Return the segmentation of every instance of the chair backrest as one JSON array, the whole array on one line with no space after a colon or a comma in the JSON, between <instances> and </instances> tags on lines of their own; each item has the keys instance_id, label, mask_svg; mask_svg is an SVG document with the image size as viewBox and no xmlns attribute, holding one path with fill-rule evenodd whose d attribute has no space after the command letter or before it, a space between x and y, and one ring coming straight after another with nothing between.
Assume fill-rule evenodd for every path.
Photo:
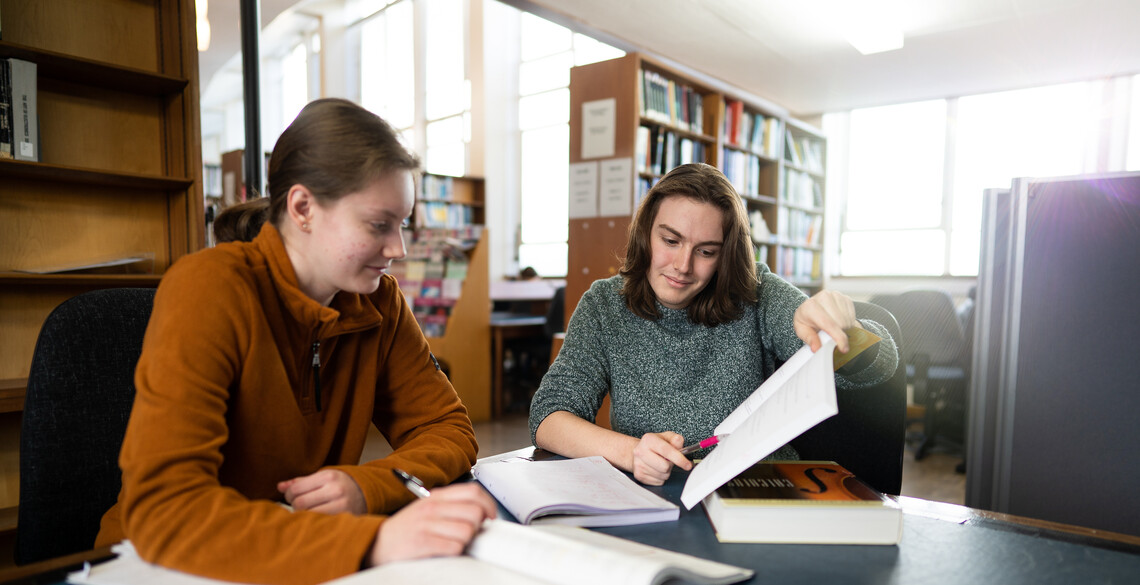
<instances>
[{"instance_id":1,"label":"chair backrest","mask_svg":"<svg viewBox=\"0 0 1140 585\"><path fill-rule=\"evenodd\" d=\"M20 565L92 548L102 515L115 503L122 484L118 457L135 393L133 378L153 303L155 289L121 288L86 292L63 302L47 317L36 342L28 381L20 440L20 495L15 560Z\"/></svg>"},{"instance_id":2,"label":"chair backrest","mask_svg":"<svg viewBox=\"0 0 1140 585\"><path fill-rule=\"evenodd\" d=\"M875 386L857 390L837 392L838 414L810 429L791 442L803 460L833 460L882 493L898 495L901 490L906 417L906 374L904 362L900 359L895 372L887 381ZM902 344L899 326L890 312L875 304L856 301L855 306L857 318L872 320L885 326L902 353Z\"/></svg>"},{"instance_id":3,"label":"chair backrest","mask_svg":"<svg viewBox=\"0 0 1140 585\"><path fill-rule=\"evenodd\" d=\"M915 364L919 356L924 356L930 366L950 366L963 367L966 357L966 344L965 337L953 300L948 292L941 290L909 290L887 298L878 299L883 307L890 311L896 318L906 343L905 351L901 355L907 364Z\"/></svg>"}]
</instances>

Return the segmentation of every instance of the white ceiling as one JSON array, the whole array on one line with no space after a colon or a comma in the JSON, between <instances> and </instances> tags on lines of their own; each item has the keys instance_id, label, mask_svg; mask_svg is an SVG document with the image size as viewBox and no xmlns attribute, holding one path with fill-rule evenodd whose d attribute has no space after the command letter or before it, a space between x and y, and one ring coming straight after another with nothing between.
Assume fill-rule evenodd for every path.
<instances>
[{"instance_id":1,"label":"white ceiling","mask_svg":"<svg viewBox=\"0 0 1140 585\"><path fill-rule=\"evenodd\" d=\"M622 39L769 100L795 113L806 114L1092 79L1140 71L1140 0L525 0L532 4ZM863 56L843 40L843 25L864 16L892 23L903 31L906 43L902 50Z\"/></svg>"},{"instance_id":2,"label":"white ceiling","mask_svg":"<svg viewBox=\"0 0 1140 585\"><path fill-rule=\"evenodd\" d=\"M579 23L607 38L624 42L714 77L801 115L805 114L1101 78L1140 72L1140 0L515 0L504 2L564 23ZM215 0L209 7L214 39L210 50L199 55L203 85L240 48L237 2ZM906 36L904 49L864 57L842 39L844 23L867 17L896 25ZM267 23L298 0L261 0L262 23Z\"/></svg>"}]
</instances>

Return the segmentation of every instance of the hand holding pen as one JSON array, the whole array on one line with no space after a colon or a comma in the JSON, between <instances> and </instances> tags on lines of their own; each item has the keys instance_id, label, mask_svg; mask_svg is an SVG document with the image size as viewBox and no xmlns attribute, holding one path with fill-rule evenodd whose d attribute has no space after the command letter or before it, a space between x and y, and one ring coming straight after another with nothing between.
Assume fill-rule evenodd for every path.
<instances>
[{"instance_id":1,"label":"hand holding pen","mask_svg":"<svg viewBox=\"0 0 1140 585\"><path fill-rule=\"evenodd\" d=\"M484 520L497 516L497 505L476 481L428 490L420 480L400 470L392 469L393 473L404 487L419 497L389 517L380 525L378 535L367 560L368 566L393 561L442 556L455 556L462 553L481 528Z\"/></svg>"},{"instance_id":2,"label":"hand holding pen","mask_svg":"<svg viewBox=\"0 0 1140 585\"><path fill-rule=\"evenodd\" d=\"M671 431L657 433L647 433L635 444L632 453L632 459L629 469L637 481L647 485L662 485L668 478L675 466L688 471L694 464L685 456L701 449L712 447L730 435L726 434L715 435L688 446L683 446L683 436Z\"/></svg>"},{"instance_id":3,"label":"hand holding pen","mask_svg":"<svg viewBox=\"0 0 1140 585\"><path fill-rule=\"evenodd\" d=\"M406 488L419 498L426 498L430 496L429 490L424 486L423 482L416 477L400 469L393 468L392 473L403 483Z\"/></svg>"}]
</instances>

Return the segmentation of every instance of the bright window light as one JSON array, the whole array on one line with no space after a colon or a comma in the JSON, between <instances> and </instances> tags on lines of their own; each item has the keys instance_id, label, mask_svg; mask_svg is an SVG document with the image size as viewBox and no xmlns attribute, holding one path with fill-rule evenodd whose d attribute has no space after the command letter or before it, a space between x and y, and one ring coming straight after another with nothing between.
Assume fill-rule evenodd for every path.
<instances>
[{"instance_id":1,"label":"bright window light","mask_svg":"<svg viewBox=\"0 0 1140 585\"><path fill-rule=\"evenodd\" d=\"M1097 87L1089 83L1069 84L963 97L958 100L951 242L950 273L956 275L977 275L982 193L987 188L1008 188L1013 178L1073 175L1095 169L1084 169L1085 152L1096 147L1095 142L1085 140L1091 129L1094 133L1098 122L1096 108L1088 106L1099 103Z\"/></svg>"},{"instance_id":2,"label":"bright window light","mask_svg":"<svg viewBox=\"0 0 1140 585\"><path fill-rule=\"evenodd\" d=\"M288 126L296 117L308 101L308 57L305 43L301 42L295 47L282 62L282 128Z\"/></svg>"},{"instance_id":3,"label":"bright window light","mask_svg":"<svg viewBox=\"0 0 1140 585\"><path fill-rule=\"evenodd\" d=\"M409 133L415 122L415 77L413 60L406 57L414 51L413 36L413 14L411 2L402 2L393 6L363 23L361 29L361 105L385 119L394 127Z\"/></svg>"},{"instance_id":4,"label":"bright window light","mask_svg":"<svg viewBox=\"0 0 1140 585\"><path fill-rule=\"evenodd\" d=\"M1130 126L1127 150L1126 153L1126 170L1133 171L1140 171L1140 74L1132 77L1130 86L1131 90Z\"/></svg>"},{"instance_id":5,"label":"bright window light","mask_svg":"<svg viewBox=\"0 0 1140 585\"><path fill-rule=\"evenodd\" d=\"M566 28L524 12L521 16L518 119L520 131L520 239L518 249L519 267L532 266L545 277L565 276L567 268L568 209L568 185L566 180L551 180L551 177L568 177L569 111L569 69L574 66L622 56L622 51L583 35L573 34Z\"/></svg>"},{"instance_id":6,"label":"bright window light","mask_svg":"<svg viewBox=\"0 0 1140 585\"><path fill-rule=\"evenodd\" d=\"M906 104L855 110L851 113L850 146L848 175L847 230L936 228L941 226L941 218L946 112L946 101L936 100Z\"/></svg>"}]
</instances>

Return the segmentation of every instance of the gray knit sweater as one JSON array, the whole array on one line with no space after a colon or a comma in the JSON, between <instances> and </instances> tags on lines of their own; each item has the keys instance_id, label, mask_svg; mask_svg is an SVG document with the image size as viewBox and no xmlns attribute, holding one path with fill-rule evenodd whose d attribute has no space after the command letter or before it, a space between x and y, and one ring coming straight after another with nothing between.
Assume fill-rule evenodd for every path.
<instances>
[{"instance_id":1,"label":"gray knit sweater","mask_svg":"<svg viewBox=\"0 0 1140 585\"><path fill-rule=\"evenodd\" d=\"M758 303L746 307L742 318L713 327L691 323L686 312L656 305L661 316L657 321L645 320L629 311L621 294L622 276L596 281L582 297L569 322L564 344L532 400L529 420L532 442L538 425L553 411L566 411L592 422L607 392L611 398L611 426L615 431L637 438L648 432L676 431L689 443L710 436L714 428L804 343L793 332L793 314L806 299L805 294L758 263ZM898 360L895 345L886 329L874 321L860 320L865 328L883 338L877 357L866 368L845 377L836 375L836 388L846 391L883 382L894 372ZM781 459L798 459L792 447L786 446L770 456Z\"/></svg>"}]
</instances>

